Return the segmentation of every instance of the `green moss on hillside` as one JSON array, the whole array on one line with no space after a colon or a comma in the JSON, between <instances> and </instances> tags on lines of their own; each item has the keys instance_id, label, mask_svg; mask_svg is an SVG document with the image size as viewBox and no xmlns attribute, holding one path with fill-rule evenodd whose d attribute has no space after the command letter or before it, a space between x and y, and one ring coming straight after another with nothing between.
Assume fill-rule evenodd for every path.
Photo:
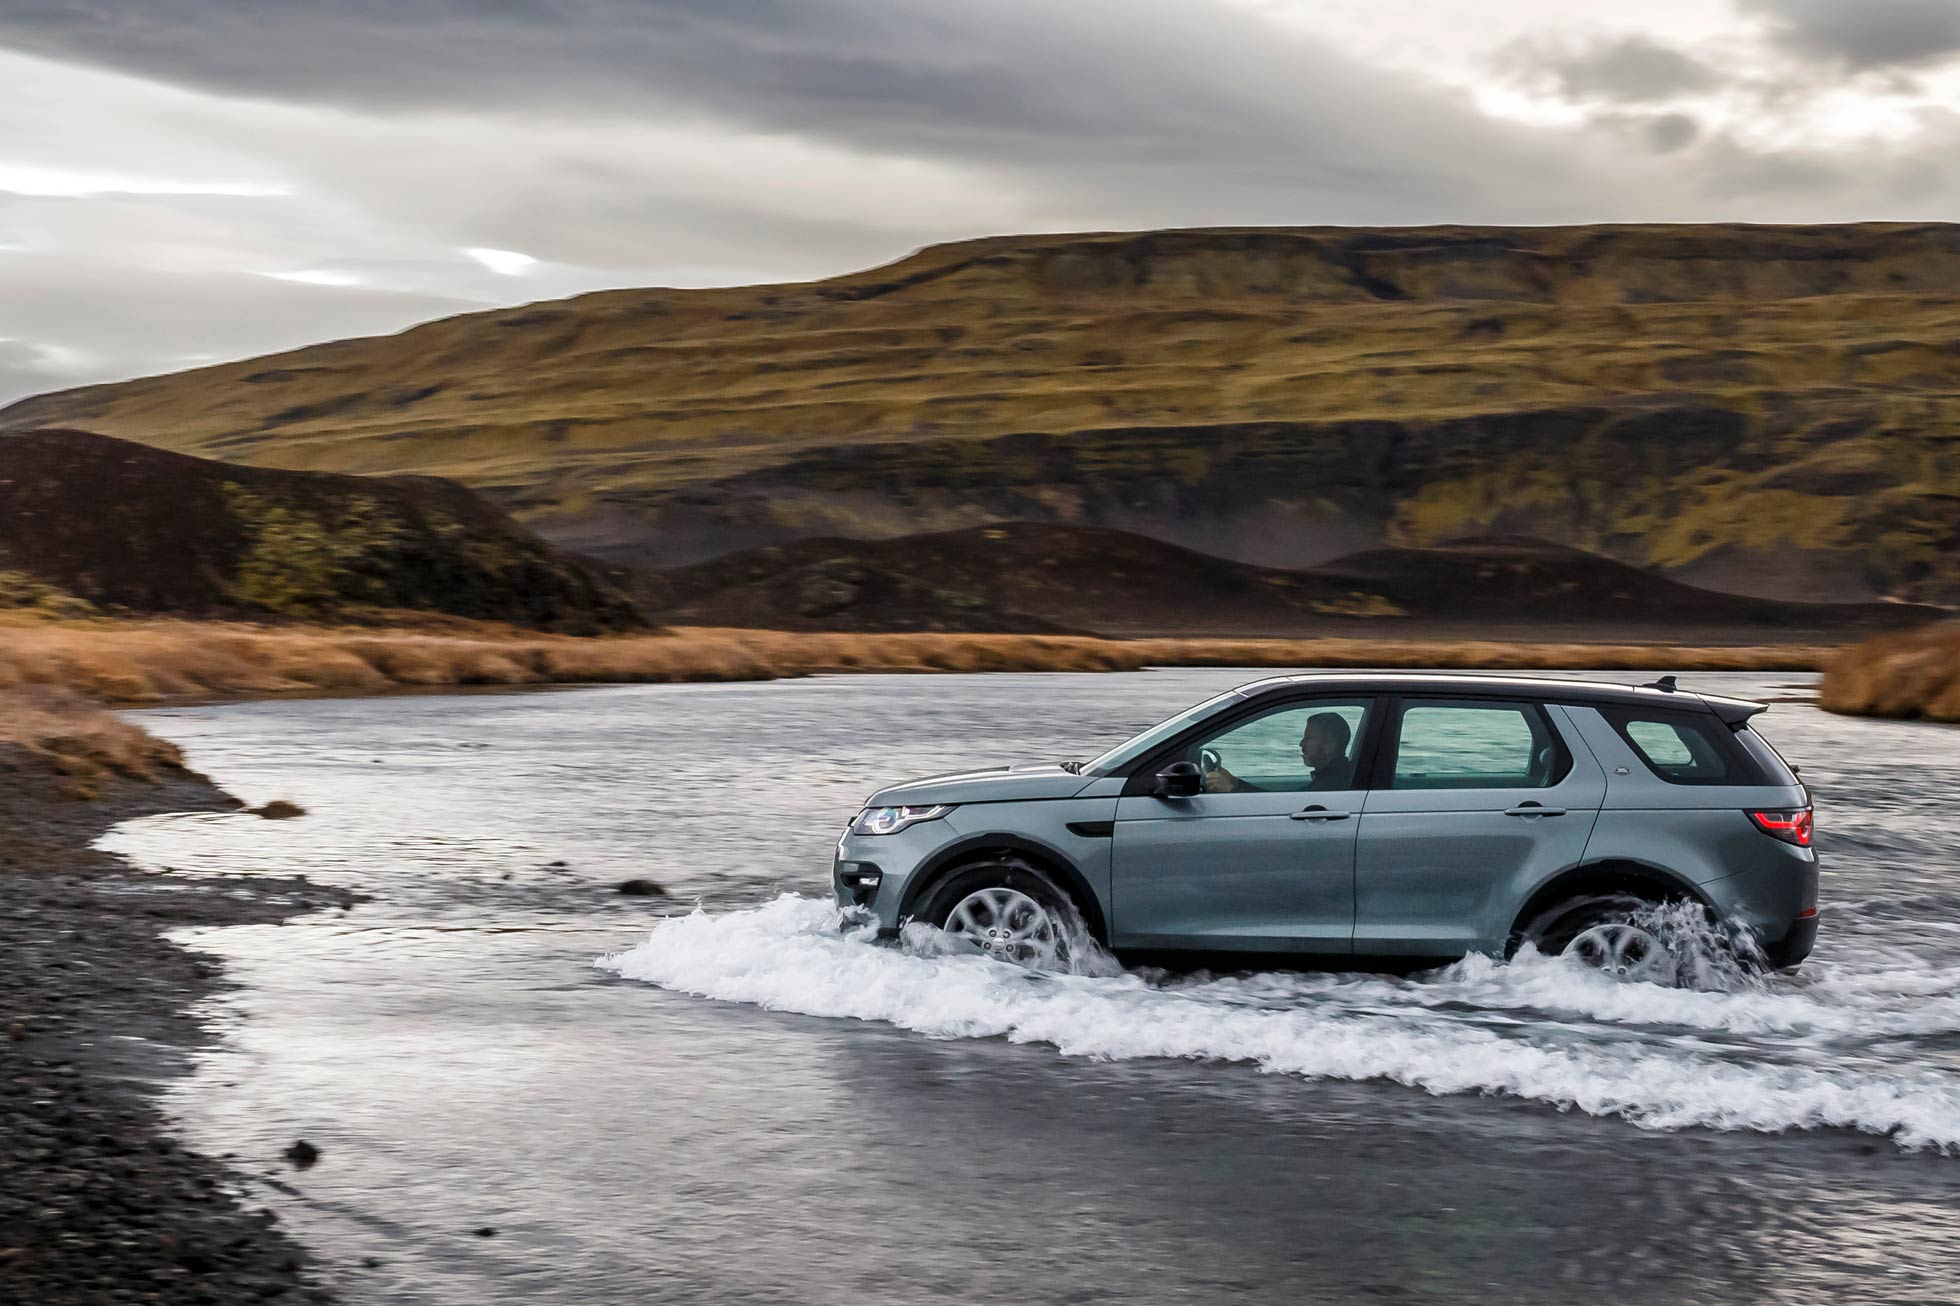
<instances>
[{"instance_id":1,"label":"green moss on hillside","mask_svg":"<svg viewBox=\"0 0 1960 1306\"><path fill-rule=\"evenodd\" d=\"M73 618L94 615L96 610L92 604L56 586L43 582L28 573L0 566L0 610L26 610L53 618ZM0 552L0 564L5 562L5 554Z\"/></svg>"},{"instance_id":2,"label":"green moss on hillside","mask_svg":"<svg viewBox=\"0 0 1960 1306\"><path fill-rule=\"evenodd\" d=\"M228 586L237 602L282 616L321 616L351 599L378 602L388 597L373 570L385 561L384 554L403 537L402 524L369 499L351 499L325 512L306 512L234 484L224 486L225 497L248 542Z\"/></svg>"}]
</instances>

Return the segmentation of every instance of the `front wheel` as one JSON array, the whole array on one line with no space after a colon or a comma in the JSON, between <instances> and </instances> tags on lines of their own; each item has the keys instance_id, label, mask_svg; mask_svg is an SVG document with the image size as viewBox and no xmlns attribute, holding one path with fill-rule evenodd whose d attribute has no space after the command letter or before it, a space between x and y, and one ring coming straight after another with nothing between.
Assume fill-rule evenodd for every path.
<instances>
[{"instance_id":1,"label":"front wheel","mask_svg":"<svg viewBox=\"0 0 1960 1306\"><path fill-rule=\"evenodd\" d=\"M964 950L1033 969L1065 969L1069 963L1073 936L1080 931L1080 915L1064 891L1038 869L1017 861L1001 860L974 864L955 872L933 894L920 918L940 929Z\"/></svg>"}]
</instances>

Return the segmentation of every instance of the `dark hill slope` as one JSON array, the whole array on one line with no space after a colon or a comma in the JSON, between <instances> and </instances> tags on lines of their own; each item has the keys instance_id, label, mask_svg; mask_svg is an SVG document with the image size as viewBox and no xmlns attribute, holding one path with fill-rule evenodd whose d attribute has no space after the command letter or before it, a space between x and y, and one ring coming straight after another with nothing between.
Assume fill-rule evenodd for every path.
<instances>
[{"instance_id":1,"label":"dark hill slope","mask_svg":"<svg viewBox=\"0 0 1960 1306\"><path fill-rule=\"evenodd\" d=\"M1382 545L1425 547L1469 534L1532 534L1678 576L1796 596L1960 598L1960 230L1940 223L1816 227L1666 226L1539 228L1231 229L1006 237L931 248L883 268L805 285L616 291L433 322L391 337L342 341L237 364L29 399L0 414L0 424L81 426L228 461L298 469L445 475L488 492L555 539L618 561L663 565L809 536L883 537L1017 520L1117 527L1263 565L1297 567Z\"/></svg>"},{"instance_id":2,"label":"dark hill slope","mask_svg":"<svg viewBox=\"0 0 1960 1306\"><path fill-rule=\"evenodd\" d=\"M1302 571L1265 568L1204 555L1145 537L1104 529L1021 524L875 541L813 538L638 577L637 591L650 610L675 623L810 629L1006 631L1081 631L1112 635L1261 635L1366 634L1390 637L1458 633L1543 635L1559 631L1598 637L1740 642L1843 637L1930 620L1937 611L1899 604L1802 604L1722 594L1687 586L1596 555L1526 539L1475 540L1443 548L1375 550Z\"/></svg>"},{"instance_id":3,"label":"dark hill slope","mask_svg":"<svg viewBox=\"0 0 1960 1306\"><path fill-rule=\"evenodd\" d=\"M0 435L0 597L60 608L64 597L130 613L343 619L394 611L437 613L573 632L642 628L646 623L630 600L590 566L548 545L485 500L453 483L429 477L373 478L275 471L229 466L80 431L48 430Z\"/></svg>"}]
</instances>

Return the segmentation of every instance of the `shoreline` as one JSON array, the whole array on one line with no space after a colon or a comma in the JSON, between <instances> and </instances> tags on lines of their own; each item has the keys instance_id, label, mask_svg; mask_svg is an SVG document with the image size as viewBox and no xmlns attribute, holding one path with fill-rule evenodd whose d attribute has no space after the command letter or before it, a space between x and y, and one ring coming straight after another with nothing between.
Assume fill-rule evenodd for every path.
<instances>
[{"instance_id":1,"label":"shoreline","mask_svg":"<svg viewBox=\"0 0 1960 1306\"><path fill-rule=\"evenodd\" d=\"M1110 672L1161 666L1416 668L1471 670L1825 671L1843 651L1835 644L1682 645L1638 642L1332 637L1302 640L1157 637L1121 640L1071 636L792 632L735 628L682 628L660 635L587 638L543 635L501 627L443 628L291 627L216 622L101 620L0 624L0 691L19 685L58 687L113 707L329 695L348 696L483 687L751 681L851 673Z\"/></svg>"},{"instance_id":2,"label":"shoreline","mask_svg":"<svg viewBox=\"0 0 1960 1306\"><path fill-rule=\"evenodd\" d=\"M336 1298L314 1279L309 1251L285 1236L253 1191L280 1158L209 1157L184 1147L160 1104L163 1082L189 1072L196 1051L219 1037L196 1009L229 984L216 961L169 940L168 933L185 927L277 922L320 907L352 905L352 896L298 880L258 876L198 882L142 870L92 847L102 833L121 821L163 813L233 811L243 806L202 775L165 763L148 776L97 774L86 797L76 791L73 759L9 742L0 746L0 887L9 901L0 928L0 1043L7 1072L0 1076L0 1299L49 1305L114 1300L199 1301L273 1299L325 1304Z\"/></svg>"}]
</instances>

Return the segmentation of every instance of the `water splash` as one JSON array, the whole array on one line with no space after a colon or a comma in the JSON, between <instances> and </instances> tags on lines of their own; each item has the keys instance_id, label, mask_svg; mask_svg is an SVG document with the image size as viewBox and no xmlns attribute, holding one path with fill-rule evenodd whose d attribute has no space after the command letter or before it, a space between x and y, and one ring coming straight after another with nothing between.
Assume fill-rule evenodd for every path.
<instances>
[{"instance_id":1,"label":"water splash","mask_svg":"<svg viewBox=\"0 0 1960 1306\"><path fill-rule=\"evenodd\" d=\"M1899 1001L1899 990L1853 976L1794 986L1737 971L1727 987L1677 988L1616 982L1565 959L1525 955L1509 965L1478 957L1416 979L1317 974L1165 978L1129 973L1037 973L951 950L937 932L914 932L898 946L874 946L867 931L843 931L838 913L827 903L788 894L755 909L666 919L641 946L597 960L602 970L674 990L810 1015L886 1022L938 1038L987 1038L1051 1045L1065 1055L1104 1059L1163 1058L1248 1063L1263 1071L1312 1078L1395 1081L1439 1094L1502 1094L1658 1129L1788 1130L1839 1126L1892 1137L1904 1148L1960 1149L1960 1086L1930 1050L1876 1047L1877 1040L1960 1033L1960 1005Z\"/></svg>"}]
</instances>

